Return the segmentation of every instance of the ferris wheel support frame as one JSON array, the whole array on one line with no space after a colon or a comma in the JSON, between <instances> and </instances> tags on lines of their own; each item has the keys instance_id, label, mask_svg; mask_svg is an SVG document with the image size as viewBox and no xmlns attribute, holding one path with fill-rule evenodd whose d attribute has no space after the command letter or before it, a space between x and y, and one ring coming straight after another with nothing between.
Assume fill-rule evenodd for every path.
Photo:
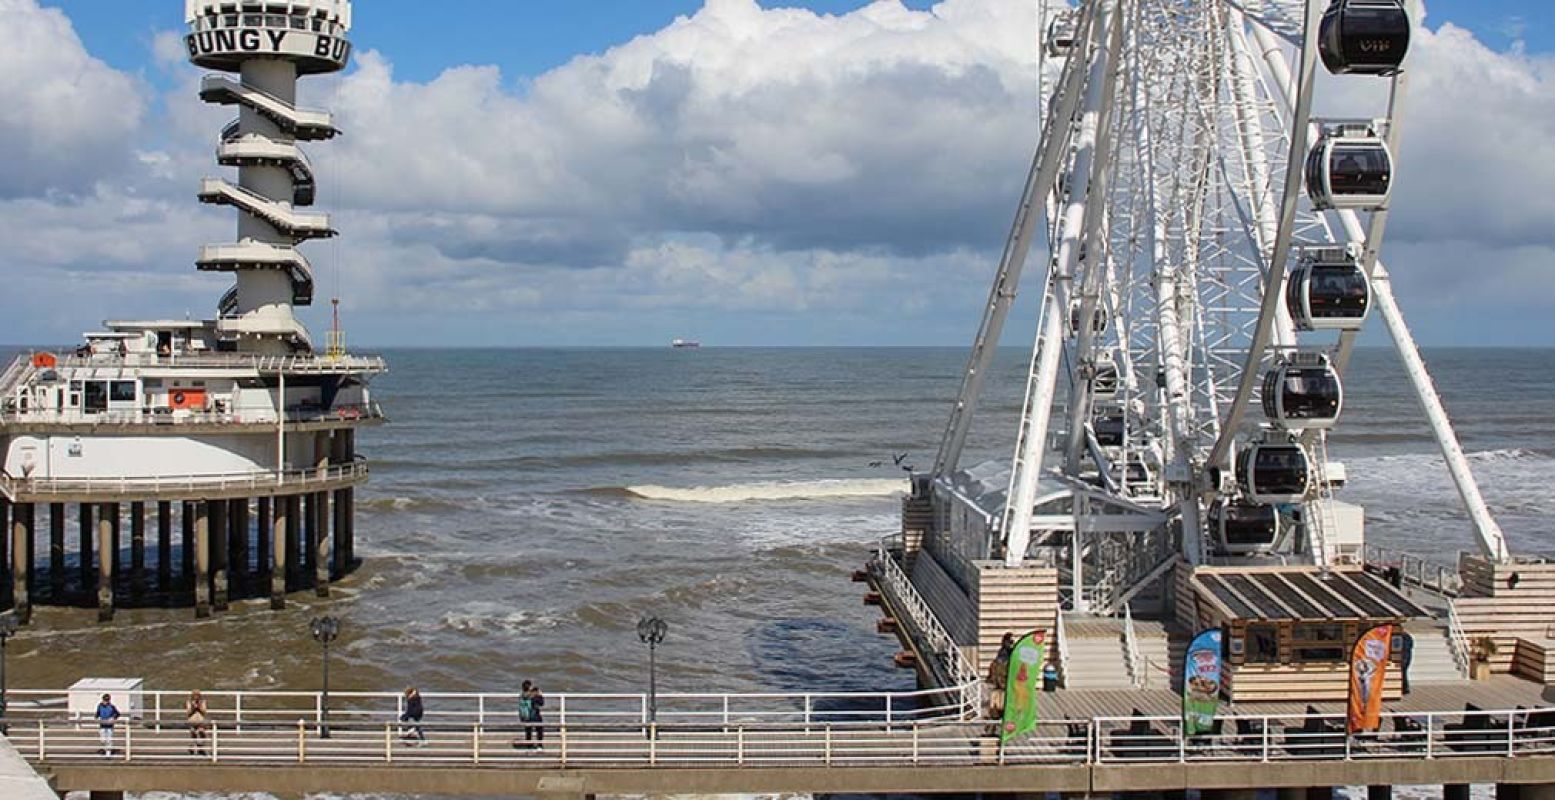
<instances>
[{"instance_id":1,"label":"ferris wheel support frame","mask_svg":"<svg viewBox=\"0 0 1555 800\"><path fill-rule=\"evenodd\" d=\"M1019 567L1029 545L1036 490L1041 473L1062 346L1062 325L1066 310L1061 301L1062 291L1048 291L1045 297L1034 363L1029 378L1022 418L1021 440L1014 459L1001 530L1004 541L1004 560L1007 567ZM1098 3L1100 12L1090 28L1088 45L1095 45L1087 73L1083 111L1076 130L1072 111L1064 118L1073 131L1076 152L1072 168L1069 201L1063 211L1064 228L1052 269L1052 281L1063 281L1072 276L1077 254L1074 230L1084 224L1099 222L1100 214L1087 223L1087 201L1074 199L1077 195L1090 196L1093 159L1096 155L1103 109L1112 102L1106 91L1122 29L1115 0ZM1057 160L1044 166L1043 171L1053 170L1045 186L1057 178Z\"/></svg>"},{"instance_id":2,"label":"ferris wheel support frame","mask_svg":"<svg viewBox=\"0 0 1555 800\"><path fill-rule=\"evenodd\" d=\"M1260 366L1273 339L1282 299L1285 264L1292 246L1294 225L1302 186L1303 165L1308 151L1309 123L1314 94L1321 10L1313 0L1307 0L1305 7L1305 32L1300 52L1301 67L1295 106L1290 123L1291 133L1284 189L1281 202L1279 232L1271 255L1265 265L1264 294L1256 330L1248 351L1235 396L1208 460L1210 465L1229 465L1228 456L1260 378Z\"/></svg>"},{"instance_id":3,"label":"ferris wheel support frame","mask_svg":"<svg viewBox=\"0 0 1555 800\"><path fill-rule=\"evenodd\" d=\"M1348 240L1365 246L1363 267L1371 281L1373 300L1383 320L1464 507L1474 527L1478 544L1483 554L1501 564L1511 559L1504 533L1490 512L1450 420L1392 290L1388 272L1380 257L1380 248L1371 243L1380 242L1380 230L1365 230L1355 210L1343 209L1336 213ZM1261 25L1252 25L1252 32L1273 76L1279 100L1289 104L1291 74L1274 34ZM1398 76L1392 95L1388 144L1392 152L1398 152L1398 99L1403 95L1401 82L1407 80L1407 71ZM1354 347L1355 332L1344 332L1333 366L1342 376ZM1419 4L1411 2L1410 19L1418 20Z\"/></svg>"},{"instance_id":4,"label":"ferris wheel support frame","mask_svg":"<svg viewBox=\"0 0 1555 800\"><path fill-rule=\"evenodd\" d=\"M935 479L955 472L1006 320L1017 293L1024 266L1031 248L1039 204L1046 210L1047 198L1056 179L1072 130L1072 117L1078 105L1086 71L1080 67L1080 60L1071 58L1066 63L1060 82L1058 101L1049 105L1041 142L1034 156L1023 193L980 326L958 396L939 448L932 475ZM1083 47L1094 24L1091 13L1083 13L1077 25L1077 47Z\"/></svg>"}]
</instances>

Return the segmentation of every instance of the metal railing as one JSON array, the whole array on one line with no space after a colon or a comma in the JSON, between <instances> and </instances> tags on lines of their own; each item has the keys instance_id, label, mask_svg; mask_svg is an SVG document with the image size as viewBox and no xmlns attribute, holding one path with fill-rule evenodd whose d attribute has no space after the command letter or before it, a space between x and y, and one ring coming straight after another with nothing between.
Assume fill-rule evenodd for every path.
<instances>
[{"instance_id":1,"label":"metal railing","mask_svg":"<svg viewBox=\"0 0 1555 800\"><path fill-rule=\"evenodd\" d=\"M270 490L278 487L291 489L318 484L331 484L368 477L369 468L367 460L358 460L348 464L286 471L266 471L218 474L131 477L72 477L20 478L0 472L0 484L10 495L65 495L96 492L143 492L155 494L188 491L225 491L237 489Z\"/></svg>"},{"instance_id":2,"label":"metal railing","mask_svg":"<svg viewBox=\"0 0 1555 800\"><path fill-rule=\"evenodd\" d=\"M1461 595L1463 585L1461 575L1456 567L1431 560L1402 551L1367 543L1364 547L1364 566L1370 571L1388 578L1396 577L1399 583L1414 586L1448 598Z\"/></svg>"},{"instance_id":3,"label":"metal railing","mask_svg":"<svg viewBox=\"0 0 1555 800\"><path fill-rule=\"evenodd\" d=\"M644 716L608 713L604 719L571 718L528 725L494 715L485 722L449 720L430 712L420 723L402 722L385 711L364 718L331 711L328 738L313 717L232 719L217 713L202 724L141 718L115 723L109 743L93 718L73 719L58 711L32 714L15 707L7 720L10 742L33 763L112 760L149 766L164 762L393 765L452 764L491 767L622 767L703 768L711 766L900 766L1042 764L1090 766L1131 763L1241 763L1506 757L1555 757L1555 709L1402 713L1385 713L1376 731L1345 734L1343 714L1236 715L1220 718L1211 733L1185 737L1179 716L1141 716L1042 721L1029 733L1001 745L986 723L936 719L898 721L830 719L757 721L713 715L699 720L647 722ZM428 694L433 709L441 696ZM642 696L620 696L629 704Z\"/></svg>"},{"instance_id":4,"label":"metal railing","mask_svg":"<svg viewBox=\"0 0 1555 800\"><path fill-rule=\"evenodd\" d=\"M211 425L274 425L279 421L274 405L256 405L219 411L206 411L138 408L133 410L114 410L88 414L80 409L38 409L21 412L0 413L0 424L81 425L110 426L146 425L169 426L198 424ZM285 423L342 422L382 419L386 416L378 403L338 405L328 409L317 407L290 407L285 410Z\"/></svg>"},{"instance_id":5,"label":"metal railing","mask_svg":"<svg viewBox=\"0 0 1555 800\"><path fill-rule=\"evenodd\" d=\"M1132 685L1136 688L1143 688L1148 678L1148 674L1139 649L1136 631L1129 604L1124 604L1124 622L1123 631L1125 650L1125 663Z\"/></svg>"},{"instance_id":6,"label":"metal railing","mask_svg":"<svg viewBox=\"0 0 1555 800\"><path fill-rule=\"evenodd\" d=\"M911 619L923 642L941 662L953 685L941 690L958 694L965 718L974 718L981 713L983 702L983 682L975 666L971 663L900 567L890 552L889 543L900 536L882 538L872 563L877 578Z\"/></svg>"},{"instance_id":7,"label":"metal railing","mask_svg":"<svg viewBox=\"0 0 1555 800\"><path fill-rule=\"evenodd\" d=\"M80 355L74 354L58 354L55 369L119 369L139 367L253 370L261 374L281 372L303 374L372 371L381 372L386 370L386 363L383 357L375 355L346 355L332 356L328 354L279 356L236 353L216 353L159 355L152 352L136 353ZM31 355L17 356L5 374L10 376L14 370L29 368Z\"/></svg>"},{"instance_id":8,"label":"metal railing","mask_svg":"<svg viewBox=\"0 0 1555 800\"><path fill-rule=\"evenodd\" d=\"M30 370L33 369L30 355L22 355L17 357L9 364L4 373L0 373L0 399L9 396L13 390L30 376Z\"/></svg>"},{"instance_id":9,"label":"metal railing","mask_svg":"<svg viewBox=\"0 0 1555 800\"><path fill-rule=\"evenodd\" d=\"M1454 663L1461 677L1466 679L1471 678L1471 649L1469 639L1456 610L1455 603L1449 598L1446 605L1447 611L1447 631L1450 648Z\"/></svg>"},{"instance_id":10,"label":"metal railing","mask_svg":"<svg viewBox=\"0 0 1555 800\"><path fill-rule=\"evenodd\" d=\"M1055 615L1054 638L1054 646L1058 658L1060 674L1063 684L1067 686L1071 676L1068 644L1064 621L1064 612L1060 608Z\"/></svg>"}]
</instances>

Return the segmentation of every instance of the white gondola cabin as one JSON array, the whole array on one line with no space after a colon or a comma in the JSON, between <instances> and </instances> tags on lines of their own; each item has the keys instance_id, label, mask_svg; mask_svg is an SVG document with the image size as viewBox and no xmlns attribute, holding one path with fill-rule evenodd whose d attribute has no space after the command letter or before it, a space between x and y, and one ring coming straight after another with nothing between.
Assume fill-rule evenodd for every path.
<instances>
[{"instance_id":1,"label":"white gondola cabin","mask_svg":"<svg viewBox=\"0 0 1555 800\"><path fill-rule=\"evenodd\" d=\"M1371 286L1353 251L1325 247L1305 253L1289 278L1286 290L1287 309L1298 328L1305 331L1322 330L1358 330L1363 326L1371 305Z\"/></svg>"},{"instance_id":2,"label":"white gondola cabin","mask_svg":"<svg viewBox=\"0 0 1555 800\"><path fill-rule=\"evenodd\" d=\"M1320 210L1338 209L1375 210L1385 205L1390 194L1393 165L1391 154L1385 142L1371 126L1344 124L1327 129L1309 153L1306 165L1306 180L1309 197L1314 207Z\"/></svg>"},{"instance_id":3,"label":"white gondola cabin","mask_svg":"<svg viewBox=\"0 0 1555 800\"><path fill-rule=\"evenodd\" d=\"M1327 71L1337 75L1392 75L1398 72L1408 49L1411 31L1409 18L1403 0L1334 0L1322 18L1319 36L1319 51Z\"/></svg>"},{"instance_id":4,"label":"white gondola cabin","mask_svg":"<svg viewBox=\"0 0 1555 800\"><path fill-rule=\"evenodd\" d=\"M1272 552L1277 544L1281 529L1281 520L1276 508L1270 505L1249 505L1224 501L1211 508L1209 515L1210 526L1220 555L1254 555Z\"/></svg>"},{"instance_id":5,"label":"white gondola cabin","mask_svg":"<svg viewBox=\"0 0 1555 800\"><path fill-rule=\"evenodd\" d=\"M1244 499L1256 504L1293 503L1303 501L1314 484L1312 462L1305 448L1297 442L1265 442L1250 443L1238 455L1236 466L1237 480Z\"/></svg>"},{"instance_id":6,"label":"white gondola cabin","mask_svg":"<svg viewBox=\"0 0 1555 800\"><path fill-rule=\"evenodd\" d=\"M1092 319L1092 332L1097 334L1104 333L1107 329L1109 322L1109 314L1105 306L1099 303L1094 308ZM1070 330L1077 335L1081 330L1082 326L1081 321L1083 312L1082 303L1077 301L1071 305L1071 312L1069 316Z\"/></svg>"},{"instance_id":7,"label":"white gondola cabin","mask_svg":"<svg viewBox=\"0 0 1555 800\"><path fill-rule=\"evenodd\" d=\"M1046 50L1049 57L1058 58L1068 56L1075 46L1077 38L1078 21L1074 13L1071 11L1058 14L1049 24L1046 34Z\"/></svg>"},{"instance_id":8,"label":"white gondola cabin","mask_svg":"<svg viewBox=\"0 0 1555 800\"><path fill-rule=\"evenodd\" d=\"M1266 416L1277 426L1289 430L1326 429L1333 427L1341 412L1343 401L1342 383L1339 375L1326 355L1318 353L1297 353L1278 363L1266 373L1263 385L1262 402Z\"/></svg>"},{"instance_id":9,"label":"white gondola cabin","mask_svg":"<svg viewBox=\"0 0 1555 800\"><path fill-rule=\"evenodd\" d=\"M1092 389L1094 397L1099 400L1106 400L1116 397L1120 384L1120 377L1117 365L1112 360L1103 360L1096 366L1092 381Z\"/></svg>"}]
</instances>

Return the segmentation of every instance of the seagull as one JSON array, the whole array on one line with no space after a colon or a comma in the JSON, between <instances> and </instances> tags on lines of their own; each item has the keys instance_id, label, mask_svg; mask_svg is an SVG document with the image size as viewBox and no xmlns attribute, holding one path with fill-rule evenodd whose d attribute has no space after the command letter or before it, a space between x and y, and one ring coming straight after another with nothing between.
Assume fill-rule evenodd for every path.
<instances>
[{"instance_id":1,"label":"seagull","mask_svg":"<svg viewBox=\"0 0 1555 800\"><path fill-rule=\"evenodd\" d=\"M883 465L883 460L874 460L876 461L869 462L868 466L872 468L877 468Z\"/></svg>"},{"instance_id":2,"label":"seagull","mask_svg":"<svg viewBox=\"0 0 1555 800\"><path fill-rule=\"evenodd\" d=\"M903 460L908 456L908 452L904 452L893 456L893 460L894 464L898 466L902 465Z\"/></svg>"}]
</instances>

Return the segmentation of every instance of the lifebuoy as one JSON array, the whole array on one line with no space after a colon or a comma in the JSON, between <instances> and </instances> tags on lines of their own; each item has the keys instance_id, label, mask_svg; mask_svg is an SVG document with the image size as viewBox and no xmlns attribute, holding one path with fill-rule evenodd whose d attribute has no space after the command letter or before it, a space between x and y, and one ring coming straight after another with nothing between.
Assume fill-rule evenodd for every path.
<instances>
[{"instance_id":1,"label":"lifebuoy","mask_svg":"<svg viewBox=\"0 0 1555 800\"><path fill-rule=\"evenodd\" d=\"M175 407L183 407L186 402L186 398L185 393L181 391L176 391L172 396L172 405Z\"/></svg>"}]
</instances>

